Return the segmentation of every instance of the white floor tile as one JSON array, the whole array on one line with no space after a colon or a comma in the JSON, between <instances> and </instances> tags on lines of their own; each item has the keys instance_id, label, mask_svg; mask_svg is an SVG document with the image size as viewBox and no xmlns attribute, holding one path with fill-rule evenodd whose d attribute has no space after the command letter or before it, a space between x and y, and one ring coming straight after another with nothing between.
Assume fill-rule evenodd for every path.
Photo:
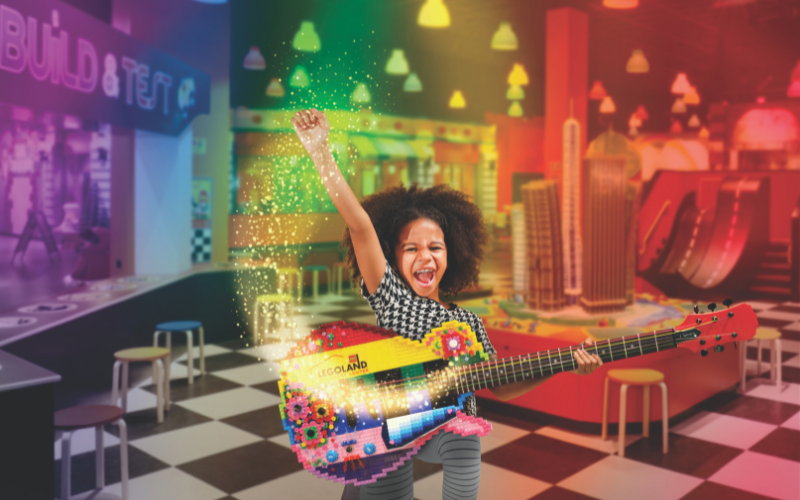
<instances>
[{"instance_id":1,"label":"white floor tile","mask_svg":"<svg viewBox=\"0 0 800 500\"><path fill-rule=\"evenodd\" d=\"M276 360L283 359L291 348L295 346L299 339L278 343L273 343L245 349L236 352L254 357L260 360ZM216 376L219 372L214 372Z\"/></svg>"},{"instance_id":2,"label":"white floor tile","mask_svg":"<svg viewBox=\"0 0 800 500\"><path fill-rule=\"evenodd\" d=\"M290 439L288 433L285 432L278 435L268 439L270 441L274 443L284 447L291 450L291 444Z\"/></svg>"},{"instance_id":3,"label":"white floor tile","mask_svg":"<svg viewBox=\"0 0 800 500\"><path fill-rule=\"evenodd\" d=\"M763 319L784 320L788 322L795 322L800 320L800 314L796 313L777 311L769 310L764 311L757 312L757 317Z\"/></svg>"},{"instance_id":4,"label":"white floor tile","mask_svg":"<svg viewBox=\"0 0 800 500\"><path fill-rule=\"evenodd\" d=\"M339 317L321 314L307 314L309 315L296 316L295 320L298 325L298 335L302 335L305 329L307 334L311 329L310 325L314 325L333 322L340 321Z\"/></svg>"},{"instance_id":5,"label":"white floor tile","mask_svg":"<svg viewBox=\"0 0 800 500\"><path fill-rule=\"evenodd\" d=\"M783 338L781 341L781 348L782 352L787 352L800 353L800 341L791 340Z\"/></svg>"},{"instance_id":6,"label":"white floor tile","mask_svg":"<svg viewBox=\"0 0 800 500\"><path fill-rule=\"evenodd\" d=\"M492 421L491 420L492 430L489 435L480 438L481 446L481 454L486 453L492 450L509 443L530 433L529 431Z\"/></svg>"},{"instance_id":7,"label":"white floor tile","mask_svg":"<svg viewBox=\"0 0 800 500\"><path fill-rule=\"evenodd\" d=\"M780 426L782 427L795 430L800 430L800 411L798 413L791 417L785 422Z\"/></svg>"},{"instance_id":8,"label":"white floor tile","mask_svg":"<svg viewBox=\"0 0 800 500\"><path fill-rule=\"evenodd\" d=\"M786 382L784 381L780 391L773 384L762 384L747 392L746 395L795 404L800 404L800 385Z\"/></svg>"},{"instance_id":9,"label":"white floor tile","mask_svg":"<svg viewBox=\"0 0 800 500\"><path fill-rule=\"evenodd\" d=\"M308 305L302 304L295 307L296 315L305 315L312 314L316 316L329 313L333 313L346 310L347 309L340 305L332 304L322 304Z\"/></svg>"},{"instance_id":10,"label":"white floor tile","mask_svg":"<svg viewBox=\"0 0 800 500\"><path fill-rule=\"evenodd\" d=\"M169 468L150 474L138 477L129 481L129 499L134 500L214 500L226 496L224 492L186 473L174 468ZM116 484L105 487L104 491L121 496L121 483Z\"/></svg>"},{"instance_id":11,"label":"white floor tile","mask_svg":"<svg viewBox=\"0 0 800 500\"><path fill-rule=\"evenodd\" d=\"M744 302L752 307L754 311L759 311L773 308L778 306L776 304L763 302L753 301Z\"/></svg>"},{"instance_id":12,"label":"white floor tile","mask_svg":"<svg viewBox=\"0 0 800 500\"><path fill-rule=\"evenodd\" d=\"M731 461L709 478L710 481L769 497L785 500L800 500L800 462L793 461L749 451L746 451Z\"/></svg>"},{"instance_id":13,"label":"white floor tile","mask_svg":"<svg viewBox=\"0 0 800 500\"><path fill-rule=\"evenodd\" d=\"M701 412L695 416L671 428L670 432L727 446L743 449L747 449L754 445L775 429L777 426L742 418L710 412Z\"/></svg>"},{"instance_id":14,"label":"white floor tile","mask_svg":"<svg viewBox=\"0 0 800 500\"><path fill-rule=\"evenodd\" d=\"M551 485L542 481L523 475L486 463L481 463L481 475L478 496L478 500L526 500L548 489ZM414 497L420 500L441 500L442 493L443 472L437 472L414 483Z\"/></svg>"},{"instance_id":15,"label":"white floor tile","mask_svg":"<svg viewBox=\"0 0 800 500\"><path fill-rule=\"evenodd\" d=\"M781 329L785 330L796 331L800 331L800 321L797 322L783 327Z\"/></svg>"},{"instance_id":16,"label":"white floor tile","mask_svg":"<svg viewBox=\"0 0 800 500\"><path fill-rule=\"evenodd\" d=\"M257 486L232 494L235 499L242 500L287 499L298 500L308 500L337 499L341 497L344 486L340 483L318 478L307 471L303 470Z\"/></svg>"},{"instance_id":17,"label":"white floor tile","mask_svg":"<svg viewBox=\"0 0 800 500\"><path fill-rule=\"evenodd\" d=\"M280 375L279 371L280 367L277 363L267 362L263 362L225 370L215 371L214 376L229 380L244 385L254 385L279 379ZM269 346L260 346L264 348Z\"/></svg>"},{"instance_id":18,"label":"white floor tile","mask_svg":"<svg viewBox=\"0 0 800 500\"><path fill-rule=\"evenodd\" d=\"M676 500L682 497L702 483L702 479L693 477L617 456L609 456L559 483L558 486L602 500Z\"/></svg>"},{"instance_id":19,"label":"white floor tile","mask_svg":"<svg viewBox=\"0 0 800 500\"><path fill-rule=\"evenodd\" d=\"M791 367L800 368L800 355L797 355L783 362L783 366L787 366Z\"/></svg>"},{"instance_id":20,"label":"white floor tile","mask_svg":"<svg viewBox=\"0 0 800 500\"><path fill-rule=\"evenodd\" d=\"M157 395L139 388L129 388L127 396L127 405L126 412L130 413L145 409L154 408L157 406ZM119 406L122 400L120 395Z\"/></svg>"},{"instance_id":21,"label":"white floor tile","mask_svg":"<svg viewBox=\"0 0 800 500\"><path fill-rule=\"evenodd\" d=\"M247 387L242 387L175 403L190 410L213 419L221 419L266 407L279 404L281 399L274 395Z\"/></svg>"},{"instance_id":22,"label":"white floor tile","mask_svg":"<svg viewBox=\"0 0 800 500\"><path fill-rule=\"evenodd\" d=\"M606 453L613 454L618 452L618 436L614 435L610 436L608 440L603 440L597 435L576 433L549 426L537 430L535 433L566 442ZM642 435L634 435L626 434L625 443L625 447L641 439Z\"/></svg>"},{"instance_id":23,"label":"white floor tile","mask_svg":"<svg viewBox=\"0 0 800 500\"><path fill-rule=\"evenodd\" d=\"M129 444L171 465L177 465L194 460L253 443L261 440L261 438L221 422L213 421L131 441Z\"/></svg>"},{"instance_id":24,"label":"white floor tile","mask_svg":"<svg viewBox=\"0 0 800 500\"><path fill-rule=\"evenodd\" d=\"M767 361L762 361L760 366L761 368L759 372L758 367L758 362L754 359L747 359L745 362L745 366L746 372L749 376L753 376L762 374L770 371L770 363Z\"/></svg>"},{"instance_id":25,"label":"white floor tile","mask_svg":"<svg viewBox=\"0 0 800 500\"><path fill-rule=\"evenodd\" d=\"M73 456L90 451L95 452L95 428L83 429L73 432L71 443L70 455ZM103 445L106 448L119 444L118 438L112 434L104 432ZM58 461L61 457L62 442L61 439L57 439L54 443L54 459Z\"/></svg>"},{"instance_id":26,"label":"white floor tile","mask_svg":"<svg viewBox=\"0 0 800 500\"><path fill-rule=\"evenodd\" d=\"M226 348L221 347L213 344L209 344L204 346L204 355L206 358L217 355L231 352L231 350ZM194 346L192 350L193 354L193 359L198 360L200 355L200 350L199 346ZM187 359L187 354L185 353L173 361L181 361Z\"/></svg>"},{"instance_id":27,"label":"white floor tile","mask_svg":"<svg viewBox=\"0 0 800 500\"><path fill-rule=\"evenodd\" d=\"M370 313L363 316L359 316L355 317L349 319L349 322L372 325L377 327L377 321L376 317L374 313Z\"/></svg>"}]
</instances>

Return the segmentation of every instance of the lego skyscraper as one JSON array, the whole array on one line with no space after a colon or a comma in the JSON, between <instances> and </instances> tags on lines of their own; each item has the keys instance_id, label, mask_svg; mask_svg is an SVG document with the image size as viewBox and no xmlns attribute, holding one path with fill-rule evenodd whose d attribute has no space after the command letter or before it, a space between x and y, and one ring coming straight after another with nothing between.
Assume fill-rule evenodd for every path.
<instances>
[{"instance_id":1,"label":"lego skyscraper","mask_svg":"<svg viewBox=\"0 0 800 500\"><path fill-rule=\"evenodd\" d=\"M562 162L563 167L562 192L562 232L565 300L568 305L577 305L582 289L582 239L580 223L580 201L581 133L579 121L571 117L564 122L562 139L563 143Z\"/></svg>"},{"instance_id":2,"label":"lego skyscraper","mask_svg":"<svg viewBox=\"0 0 800 500\"><path fill-rule=\"evenodd\" d=\"M527 243L527 259L529 271L528 288L528 307L545 311L555 311L564 308L563 249L561 239L561 224L558 203L558 191L556 181L532 181L522 187L525 212L525 232Z\"/></svg>"}]
</instances>

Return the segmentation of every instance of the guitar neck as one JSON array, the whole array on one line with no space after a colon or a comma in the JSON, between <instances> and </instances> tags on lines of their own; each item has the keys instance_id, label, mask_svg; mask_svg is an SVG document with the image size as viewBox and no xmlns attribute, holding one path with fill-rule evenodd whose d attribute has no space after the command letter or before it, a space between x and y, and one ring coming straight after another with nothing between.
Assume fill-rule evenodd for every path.
<instances>
[{"instance_id":1,"label":"guitar neck","mask_svg":"<svg viewBox=\"0 0 800 500\"><path fill-rule=\"evenodd\" d=\"M574 357L575 350L584 349L590 354L597 354L604 363L616 361L658 352L677 347L674 328L595 342L592 346L578 345L565 347L470 365L451 367L441 374L446 378L446 384L460 394L517 382L550 376L566 371L570 371L578 368L578 364Z\"/></svg>"}]
</instances>

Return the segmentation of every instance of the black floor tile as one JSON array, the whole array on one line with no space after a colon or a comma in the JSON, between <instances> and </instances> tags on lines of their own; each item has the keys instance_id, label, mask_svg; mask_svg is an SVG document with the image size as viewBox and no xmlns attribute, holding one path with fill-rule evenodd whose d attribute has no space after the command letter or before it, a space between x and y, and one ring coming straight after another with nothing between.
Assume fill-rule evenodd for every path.
<instances>
[{"instance_id":1,"label":"black floor tile","mask_svg":"<svg viewBox=\"0 0 800 500\"><path fill-rule=\"evenodd\" d=\"M786 304L770 309L770 311L774 311L792 313L796 313L798 316L798 320L800 320L800 306L784 305Z\"/></svg>"},{"instance_id":2,"label":"black floor tile","mask_svg":"<svg viewBox=\"0 0 800 500\"><path fill-rule=\"evenodd\" d=\"M250 365L252 364L261 362L255 357L235 352L234 352L207 357L205 361L207 373ZM195 373L199 375L199 359L194 358L193 362L195 369ZM177 362L186 366L186 360ZM194 380L197 381L197 376Z\"/></svg>"},{"instance_id":3,"label":"black floor tile","mask_svg":"<svg viewBox=\"0 0 800 500\"><path fill-rule=\"evenodd\" d=\"M415 459L413 463L413 480L417 481L434 474L439 472L443 470L443 465L441 464L431 463L420 460Z\"/></svg>"},{"instance_id":4,"label":"black floor tile","mask_svg":"<svg viewBox=\"0 0 800 500\"><path fill-rule=\"evenodd\" d=\"M779 427L751 448L750 451L756 452L800 462L800 431L789 429Z\"/></svg>"},{"instance_id":5,"label":"black floor tile","mask_svg":"<svg viewBox=\"0 0 800 500\"><path fill-rule=\"evenodd\" d=\"M280 391L278 387L278 380L263 383L250 386L251 387L277 396L281 395Z\"/></svg>"},{"instance_id":6,"label":"black floor tile","mask_svg":"<svg viewBox=\"0 0 800 500\"><path fill-rule=\"evenodd\" d=\"M220 421L245 431L259 436L263 438L268 438L288 432L283 427L278 405L256 410L246 413L222 419Z\"/></svg>"},{"instance_id":7,"label":"black floor tile","mask_svg":"<svg viewBox=\"0 0 800 500\"><path fill-rule=\"evenodd\" d=\"M551 487L528 500L595 500L595 498L555 486Z\"/></svg>"},{"instance_id":8,"label":"black floor tile","mask_svg":"<svg viewBox=\"0 0 800 500\"><path fill-rule=\"evenodd\" d=\"M769 342L764 343L766 344L762 344L762 356L761 354L762 363L769 363L771 354L770 346ZM749 344L747 348L747 359L752 360L758 360L758 355L757 353L758 349L753 344ZM781 352L781 357L782 363L798 355L796 353L783 350Z\"/></svg>"},{"instance_id":9,"label":"black floor tile","mask_svg":"<svg viewBox=\"0 0 800 500\"><path fill-rule=\"evenodd\" d=\"M169 412L165 412L164 422L158 424L156 410L153 408L125 414L123 418L127 425L129 441L176 430L207 422L212 419L191 411L173 403ZM119 436L119 428L115 425L108 425L104 427L108 433Z\"/></svg>"},{"instance_id":10,"label":"black floor tile","mask_svg":"<svg viewBox=\"0 0 800 500\"><path fill-rule=\"evenodd\" d=\"M71 463L71 495L73 495L95 489L95 452L93 451L72 456ZM171 466L134 447L129 444L128 449L129 479L131 479L158 471ZM105 448L105 482L107 486L121 481L120 446L116 445ZM61 460L56 460L54 465L55 483L55 491L56 497L60 497L61 479Z\"/></svg>"},{"instance_id":11,"label":"black floor tile","mask_svg":"<svg viewBox=\"0 0 800 500\"><path fill-rule=\"evenodd\" d=\"M757 421L776 425L780 425L793 415L800 411L800 405L798 405L743 395L737 395L726 402L720 398L718 400L721 404L714 405L713 411L731 416L744 418Z\"/></svg>"},{"instance_id":12,"label":"black floor tile","mask_svg":"<svg viewBox=\"0 0 800 500\"><path fill-rule=\"evenodd\" d=\"M712 499L737 500L772 500L768 497L711 482L706 481L702 483L696 488L679 500L708 500Z\"/></svg>"},{"instance_id":13,"label":"black floor tile","mask_svg":"<svg viewBox=\"0 0 800 500\"><path fill-rule=\"evenodd\" d=\"M227 349L234 350L238 350L247 348L252 346L249 338L240 338L221 342L217 342L214 344ZM211 358L207 358L207 360Z\"/></svg>"},{"instance_id":14,"label":"black floor tile","mask_svg":"<svg viewBox=\"0 0 800 500\"><path fill-rule=\"evenodd\" d=\"M789 366L782 366L781 378L783 383L789 382L797 384L800 384L800 368L793 367ZM770 379L770 372L765 372L758 377L762 378Z\"/></svg>"},{"instance_id":15,"label":"black floor tile","mask_svg":"<svg viewBox=\"0 0 800 500\"><path fill-rule=\"evenodd\" d=\"M792 330L781 330L782 338L782 339L786 340L795 341L800 341L800 331Z\"/></svg>"},{"instance_id":16,"label":"black floor tile","mask_svg":"<svg viewBox=\"0 0 800 500\"><path fill-rule=\"evenodd\" d=\"M793 321L782 320L769 318L764 318L758 317L758 327L764 327L780 329L793 323Z\"/></svg>"},{"instance_id":17,"label":"black floor tile","mask_svg":"<svg viewBox=\"0 0 800 500\"><path fill-rule=\"evenodd\" d=\"M170 388L170 399L173 403L241 387L242 385L208 373L203 376L195 376L193 384L188 384L188 379L176 379L171 381ZM156 394L157 390L155 385L142 386L143 390Z\"/></svg>"},{"instance_id":18,"label":"black floor tile","mask_svg":"<svg viewBox=\"0 0 800 500\"><path fill-rule=\"evenodd\" d=\"M265 440L177 466L181 470L227 493L234 493L295 472L303 470L303 466L298 462L296 454L287 448Z\"/></svg>"},{"instance_id":19,"label":"black floor tile","mask_svg":"<svg viewBox=\"0 0 800 500\"><path fill-rule=\"evenodd\" d=\"M650 437L641 439L626 447L625 458L649 464L654 466L705 479L711 476L741 453L742 450L688 437L675 434L669 434L669 449L667 454L663 453L661 432L651 432Z\"/></svg>"}]
</instances>

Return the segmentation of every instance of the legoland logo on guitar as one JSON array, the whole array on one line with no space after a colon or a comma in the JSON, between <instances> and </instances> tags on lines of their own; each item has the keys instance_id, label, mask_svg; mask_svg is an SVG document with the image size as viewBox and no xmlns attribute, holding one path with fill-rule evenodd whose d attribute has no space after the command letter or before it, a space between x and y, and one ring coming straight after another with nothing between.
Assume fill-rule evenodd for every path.
<instances>
[{"instance_id":1,"label":"legoland logo on guitar","mask_svg":"<svg viewBox=\"0 0 800 500\"><path fill-rule=\"evenodd\" d=\"M350 355L347 364L333 367L329 367L318 371L316 375L320 378L343 374L354 375L367 373L368 369L368 365L367 361L360 361L358 354Z\"/></svg>"}]
</instances>

